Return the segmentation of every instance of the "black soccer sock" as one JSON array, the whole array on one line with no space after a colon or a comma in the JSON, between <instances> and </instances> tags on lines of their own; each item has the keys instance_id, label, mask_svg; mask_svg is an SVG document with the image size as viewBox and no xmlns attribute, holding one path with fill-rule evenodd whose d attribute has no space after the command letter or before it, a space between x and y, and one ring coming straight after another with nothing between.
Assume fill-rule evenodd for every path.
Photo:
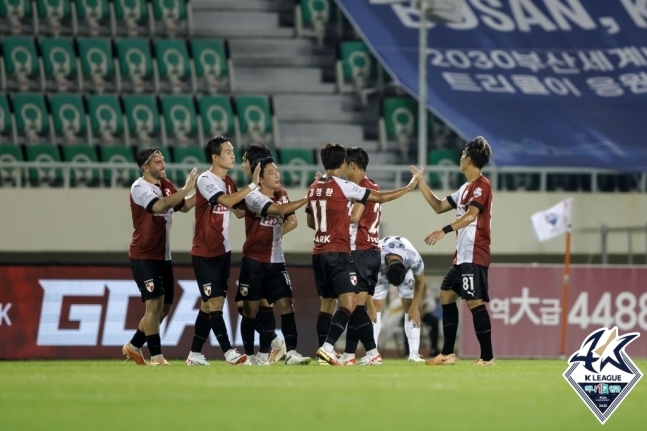
<instances>
[{"instance_id":1,"label":"black soccer sock","mask_svg":"<svg viewBox=\"0 0 647 431\"><path fill-rule=\"evenodd\" d=\"M146 338L146 342L148 345L148 347L151 357L153 357L161 354L161 342L160 335L158 334L155 334L151 335L147 335Z\"/></svg>"},{"instance_id":2,"label":"black soccer sock","mask_svg":"<svg viewBox=\"0 0 647 431\"><path fill-rule=\"evenodd\" d=\"M491 339L491 323L488 311L484 303L472 309L471 310L473 317L473 321L476 334L481 350L481 354L480 358L486 361L493 359L493 355Z\"/></svg>"},{"instance_id":3,"label":"black soccer sock","mask_svg":"<svg viewBox=\"0 0 647 431\"><path fill-rule=\"evenodd\" d=\"M263 318L264 317L258 314L260 313L257 313L254 323L254 328L255 330L259 335L260 336L262 332ZM274 340L277 336L275 332L272 335L272 340ZM261 306L261 308L268 308L272 309L272 307L265 307ZM241 311L240 311L241 316L243 315ZM241 309L242 311L242 308L238 307Z\"/></svg>"},{"instance_id":4,"label":"black soccer sock","mask_svg":"<svg viewBox=\"0 0 647 431\"><path fill-rule=\"evenodd\" d=\"M326 340L328 333L332 317L332 315L324 312L320 312L317 320L316 327L317 333L318 335L319 347L323 346Z\"/></svg>"},{"instance_id":5,"label":"black soccer sock","mask_svg":"<svg viewBox=\"0 0 647 431\"><path fill-rule=\"evenodd\" d=\"M374 339L373 326L369 316L364 305L361 306L357 306L353 314L354 315L358 313L358 317L356 323L356 330L358 334L359 338L363 345L366 351L374 350L377 347Z\"/></svg>"},{"instance_id":6,"label":"black soccer sock","mask_svg":"<svg viewBox=\"0 0 647 431\"><path fill-rule=\"evenodd\" d=\"M208 337L211 327L209 318L209 314L199 310L198 314L196 318L194 330L194 334L191 347L191 352L201 352L202 348Z\"/></svg>"},{"instance_id":7,"label":"black soccer sock","mask_svg":"<svg viewBox=\"0 0 647 431\"><path fill-rule=\"evenodd\" d=\"M359 341L359 334L356 328L359 318L358 308L361 306L357 306L357 307L351 315L348 323L346 339L346 343L344 352L348 354L352 354L354 355L357 349Z\"/></svg>"},{"instance_id":8,"label":"black soccer sock","mask_svg":"<svg viewBox=\"0 0 647 431\"><path fill-rule=\"evenodd\" d=\"M351 312L347 308L343 307L339 307L337 311L334 314L331 320L330 326L326 340L327 343L334 345L337 341L346 328L348 322L350 318Z\"/></svg>"},{"instance_id":9,"label":"black soccer sock","mask_svg":"<svg viewBox=\"0 0 647 431\"><path fill-rule=\"evenodd\" d=\"M131 345L137 348L141 349L146 342L146 336L144 332L138 329L137 329L130 342Z\"/></svg>"},{"instance_id":10,"label":"black soccer sock","mask_svg":"<svg viewBox=\"0 0 647 431\"><path fill-rule=\"evenodd\" d=\"M245 354L249 356L254 354L254 319L244 316L243 315L241 323L241 335L244 348Z\"/></svg>"},{"instance_id":11,"label":"black soccer sock","mask_svg":"<svg viewBox=\"0 0 647 431\"><path fill-rule=\"evenodd\" d=\"M454 348L456 337L459 319L458 309L456 303L451 303L442 305L443 315L443 321L444 341L443 348L441 352L444 355L448 355L454 353Z\"/></svg>"},{"instance_id":12,"label":"black soccer sock","mask_svg":"<svg viewBox=\"0 0 647 431\"><path fill-rule=\"evenodd\" d=\"M209 312L209 320L211 328L219 343L224 353L232 349L223 316L223 312L221 311Z\"/></svg>"},{"instance_id":13,"label":"black soccer sock","mask_svg":"<svg viewBox=\"0 0 647 431\"><path fill-rule=\"evenodd\" d=\"M292 350L296 350L298 337L297 326L296 327L295 314L293 313L290 313L281 315L281 328L286 345L286 349L288 352Z\"/></svg>"},{"instance_id":14,"label":"black soccer sock","mask_svg":"<svg viewBox=\"0 0 647 431\"><path fill-rule=\"evenodd\" d=\"M271 349L271 342L276 337L275 330L276 324L272 307L268 307L260 306L257 315L257 319L260 315L261 320L260 343L259 353L269 353Z\"/></svg>"}]
</instances>

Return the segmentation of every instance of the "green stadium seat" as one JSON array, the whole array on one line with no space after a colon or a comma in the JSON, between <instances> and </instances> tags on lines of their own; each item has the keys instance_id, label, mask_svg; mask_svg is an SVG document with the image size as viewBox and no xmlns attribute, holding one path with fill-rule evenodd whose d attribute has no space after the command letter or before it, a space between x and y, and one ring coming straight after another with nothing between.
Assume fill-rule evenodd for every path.
<instances>
[{"instance_id":1,"label":"green stadium seat","mask_svg":"<svg viewBox=\"0 0 647 431\"><path fill-rule=\"evenodd\" d=\"M114 28L115 32L120 35L126 35L130 37L135 37L141 34L153 35L154 31L154 24L152 20L152 16L145 0L119 0L111 2L114 6L115 23Z\"/></svg>"},{"instance_id":2,"label":"green stadium seat","mask_svg":"<svg viewBox=\"0 0 647 431\"><path fill-rule=\"evenodd\" d=\"M32 8L30 0L0 0L0 34L14 34L16 35L29 32L28 29L30 29L34 32L36 17Z\"/></svg>"},{"instance_id":3,"label":"green stadium seat","mask_svg":"<svg viewBox=\"0 0 647 431\"><path fill-rule=\"evenodd\" d=\"M216 136L234 136L236 142L240 142L239 131L237 128L237 121L232 108L230 98L225 96L203 96L198 98L198 105L202 126L199 139L200 143L206 143L205 136L209 137Z\"/></svg>"},{"instance_id":4,"label":"green stadium seat","mask_svg":"<svg viewBox=\"0 0 647 431\"><path fill-rule=\"evenodd\" d=\"M205 153L203 148L191 147L175 147L173 151L174 155L173 162L179 164L188 164L193 167L207 163ZM190 172L192 168L186 169L178 169L175 174L178 184L184 184L186 177Z\"/></svg>"},{"instance_id":5,"label":"green stadium seat","mask_svg":"<svg viewBox=\"0 0 647 431\"><path fill-rule=\"evenodd\" d=\"M43 142L43 138L46 142L50 142L54 138L50 133L50 122L44 98L41 94L23 94L22 93L11 96L16 124L18 143L25 143L29 145L36 145Z\"/></svg>"},{"instance_id":6,"label":"green stadium seat","mask_svg":"<svg viewBox=\"0 0 647 431\"><path fill-rule=\"evenodd\" d=\"M429 151L428 155L428 164L434 166L459 166L461 154L457 150L451 149L437 149ZM433 171L433 168L429 178L430 183L430 187L435 188L443 187L443 189L454 189L458 187L458 177L457 173L451 173L449 176L449 180L448 184L443 184L443 179L444 175Z\"/></svg>"},{"instance_id":7,"label":"green stadium seat","mask_svg":"<svg viewBox=\"0 0 647 431\"><path fill-rule=\"evenodd\" d=\"M277 144L275 137L276 129L276 121L272 114L270 102L267 96L248 95L235 97L235 105L238 116L242 140L246 143L262 143L270 146L270 144ZM238 141L237 145L242 145Z\"/></svg>"},{"instance_id":8,"label":"green stadium seat","mask_svg":"<svg viewBox=\"0 0 647 431\"><path fill-rule=\"evenodd\" d=\"M128 122L127 129L131 138L135 136L137 145L142 146L149 146L154 145L153 140L161 141L160 122L158 109L156 99L150 95L132 95L123 97L126 118Z\"/></svg>"},{"instance_id":9,"label":"green stadium seat","mask_svg":"<svg viewBox=\"0 0 647 431\"><path fill-rule=\"evenodd\" d=\"M339 58L336 65L336 75L338 91L344 93L347 83L352 83L354 91L360 94L368 87L377 85L378 75L378 63L369 50L365 43L361 41L340 42L339 49Z\"/></svg>"},{"instance_id":10,"label":"green stadium seat","mask_svg":"<svg viewBox=\"0 0 647 431\"><path fill-rule=\"evenodd\" d=\"M230 74L233 70L233 65L227 54L227 47L224 41L213 39L195 39L190 42L191 53L195 67L195 72L196 76L199 81L200 90L213 94L223 89L233 90L230 84Z\"/></svg>"},{"instance_id":11,"label":"green stadium seat","mask_svg":"<svg viewBox=\"0 0 647 431\"><path fill-rule=\"evenodd\" d=\"M382 111L378 124L380 145L383 151L387 150L388 141L396 141L401 150L408 150L410 143L417 138L417 124L418 108L417 103L414 99L407 97L385 98L381 107Z\"/></svg>"},{"instance_id":12,"label":"green stadium seat","mask_svg":"<svg viewBox=\"0 0 647 431\"><path fill-rule=\"evenodd\" d=\"M117 95L96 95L87 97L87 103L91 129L93 140L98 138L101 145L105 145L128 144L125 136L122 110Z\"/></svg>"},{"instance_id":13,"label":"green stadium seat","mask_svg":"<svg viewBox=\"0 0 647 431\"><path fill-rule=\"evenodd\" d=\"M177 36L180 31L190 36L190 27L189 27L187 7L185 0L152 0L153 16L156 23L157 24L161 23L166 36L173 38Z\"/></svg>"},{"instance_id":14,"label":"green stadium seat","mask_svg":"<svg viewBox=\"0 0 647 431\"><path fill-rule=\"evenodd\" d=\"M165 133L173 137L175 146L180 147L185 147L191 144L191 140L195 144L198 137L197 134L198 129L197 124L197 118L194 103L192 98L188 96L172 95L161 96L161 103L162 113L165 124ZM169 141L164 144L168 145Z\"/></svg>"},{"instance_id":15,"label":"green stadium seat","mask_svg":"<svg viewBox=\"0 0 647 431\"><path fill-rule=\"evenodd\" d=\"M280 149L280 165L300 166L307 165L315 167L315 158L312 150L297 148L291 149ZM296 172L292 173L284 169L281 172L282 184L285 186L300 185L301 183L302 172ZM315 169L307 173L308 178L314 178L317 169ZM310 184L307 182L306 186Z\"/></svg>"},{"instance_id":16,"label":"green stadium seat","mask_svg":"<svg viewBox=\"0 0 647 431\"><path fill-rule=\"evenodd\" d=\"M300 0L295 8L295 24L296 32L298 37L305 36L314 36L319 46L323 46L324 39L326 34L326 27L328 23L337 21L337 10L333 0ZM309 31L305 30L305 25L312 29Z\"/></svg>"},{"instance_id":17,"label":"green stadium seat","mask_svg":"<svg viewBox=\"0 0 647 431\"><path fill-rule=\"evenodd\" d=\"M0 187L6 183L13 185L18 185L21 173L21 169L8 167L8 163L25 161L20 147L13 145L0 145ZM22 177L24 180L24 172Z\"/></svg>"},{"instance_id":18,"label":"green stadium seat","mask_svg":"<svg viewBox=\"0 0 647 431\"><path fill-rule=\"evenodd\" d=\"M81 23L81 27L77 32L93 36L98 36L102 34L108 35L112 34L112 21L110 16L110 12L108 4L108 0L76 0L76 9L79 23Z\"/></svg>"},{"instance_id":19,"label":"green stadium seat","mask_svg":"<svg viewBox=\"0 0 647 431\"><path fill-rule=\"evenodd\" d=\"M48 167L44 167L40 168L29 168L29 175L30 183L34 185L41 185L45 184L54 185L61 185L63 178L62 170ZM58 147L51 145L33 145L26 147L27 161L32 162L60 162L61 160Z\"/></svg>"},{"instance_id":20,"label":"green stadium seat","mask_svg":"<svg viewBox=\"0 0 647 431\"><path fill-rule=\"evenodd\" d=\"M34 39L30 37L16 36L2 38L2 49L4 60L5 71L4 72L5 80L2 84L3 90L17 90L22 92L34 90L41 91L44 84L44 76L37 53Z\"/></svg>"},{"instance_id":21,"label":"green stadium seat","mask_svg":"<svg viewBox=\"0 0 647 431\"><path fill-rule=\"evenodd\" d=\"M116 163L131 164L135 166L134 168L117 168L113 179L112 169L104 169L104 180L107 185L118 184L126 186L130 186L135 181L139 174L139 170L136 166L135 159L131 147L109 146L100 146L99 148L100 160L104 163Z\"/></svg>"},{"instance_id":22,"label":"green stadium seat","mask_svg":"<svg viewBox=\"0 0 647 431\"><path fill-rule=\"evenodd\" d=\"M39 34L51 34L55 36L62 34L76 34L76 20L72 19L70 4L70 0L36 0L37 11L39 20Z\"/></svg>"},{"instance_id":23,"label":"green stadium seat","mask_svg":"<svg viewBox=\"0 0 647 431\"><path fill-rule=\"evenodd\" d=\"M88 146L63 146L63 161L71 163L95 163L99 161L94 147ZM99 169L84 168L74 167L71 171L70 177L71 185L76 186L82 184L91 185L95 185L99 183L100 176Z\"/></svg>"},{"instance_id":24,"label":"green stadium seat","mask_svg":"<svg viewBox=\"0 0 647 431\"><path fill-rule=\"evenodd\" d=\"M158 86L155 82L157 80L154 76L150 46L148 40L144 39L124 39L116 42L117 55L122 81L119 91L126 91L135 93L150 92L155 92ZM123 80L128 78L130 86L125 86Z\"/></svg>"},{"instance_id":25,"label":"green stadium seat","mask_svg":"<svg viewBox=\"0 0 647 431\"><path fill-rule=\"evenodd\" d=\"M11 115L11 113L8 102L6 94L0 94L0 144L8 142L15 144L15 140Z\"/></svg>"},{"instance_id":26,"label":"green stadium seat","mask_svg":"<svg viewBox=\"0 0 647 431\"><path fill-rule=\"evenodd\" d=\"M81 143L88 145L91 139L88 134L87 119L82 98L80 94L56 94L49 97L52 112L54 132L56 143L61 143L64 145L77 145Z\"/></svg>"},{"instance_id":27,"label":"green stadium seat","mask_svg":"<svg viewBox=\"0 0 647 431\"><path fill-rule=\"evenodd\" d=\"M71 39L63 38L46 38L40 41L40 45L44 66L46 81L46 90L54 89L59 92L78 91L82 90L82 82L78 65L79 61L76 57Z\"/></svg>"},{"instance_id":28,"label":"green stadium seat","mask_svg":"<svg viewBox=\"0 0 647 431\"><path fill-rule=\"evenodd\" d=\"M191 93L196 91L196 82L195 75L190 63L186 43L181 40L168 40L158 39L154 41L154 47L160 87L156 88L159 93L163 82L165 84L163 88L164 92L178 93Z\"/></svg>"},{"instance_id":29,"label":"green stadium seat","mask_svg":"<svg viewBox=\"0 0 647 431\"><path fill-rule=\"evenodd\" d=\"M109 39L97 38L84 38L78 40L79 54L81 65L82 74L85 81L84 89L87 91L91 89L95 92L100 94L106 91L117 91L117 85L115 75L115 69L111 45Z\"/></svg>"}]
</instances>

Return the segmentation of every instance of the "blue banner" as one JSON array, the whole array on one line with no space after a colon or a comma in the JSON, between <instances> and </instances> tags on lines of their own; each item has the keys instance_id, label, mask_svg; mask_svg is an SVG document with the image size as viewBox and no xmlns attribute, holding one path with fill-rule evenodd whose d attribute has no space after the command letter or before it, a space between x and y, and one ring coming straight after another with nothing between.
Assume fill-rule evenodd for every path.
<instances>
[{"instance_id":1,"label":"blue banner","mask_svg":"<svg viewBox=\"0 0 647 431\"><path fill-rule=\"evenodd\" d=\"M430 24L428 30L428 107L466 139L482 134L492 145L494 164L501 166L551 166L607 168L628 172L647 171L647 0L464 0L463 22L455 24ZM349 19L387 70L414 98L418 92L418 45L419 13L410 2L391 5L371 4L371 0L337 0Z\"/></svg>"}]
</instances>

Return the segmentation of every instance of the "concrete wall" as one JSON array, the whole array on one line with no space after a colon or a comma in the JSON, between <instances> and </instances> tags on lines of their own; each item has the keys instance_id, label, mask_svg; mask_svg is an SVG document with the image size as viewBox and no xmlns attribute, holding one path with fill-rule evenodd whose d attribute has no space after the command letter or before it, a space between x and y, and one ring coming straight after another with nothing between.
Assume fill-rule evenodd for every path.
<instances>
[{"instance_id":1,"label":"concrete wall","mask_svg":"<svg viewBox=\"0 0 647 431\"><path fill-rule=\"evenodd\" d=\"M132 230L128 189L0 189L0 252L127 252ZM563 254L564 239L556 239L543 243L537 243L528 219L533 212L547 208L568 196L574 197L574 221L573 254L599 253L600 244L599 234L578 232L584 228L596 228L605 223L609 226L644 226L647 222L647 196L637 194L604 194L512 193L495 193L493 204L492 237L492 253L497 254ZM455 245L454 237L448 236L432 248L422 242L427 233L443 226L454 218L453 212L438 216L429 207L419 192L415 191L397 201L384 205L382 219L382 235L400 235L409 238L423 255L452 253ZM192 246L193 212L186 214L179 213L174 218L172 233L172 251L188 252ZM300 226L284 238L285 251L293 253L309 253L312 245L312 231L306 227L306 215L301 209L297 214ZM234 252L241 250L244 239L243 220L233 219L229 228ZM610 236L609 253L627 253L627 235ZM633 238L634 252L645 253L645 234L635 234ZM294 197L306 195L305 189L290 189L290 195Z\"/></svg>"}]
</instances>

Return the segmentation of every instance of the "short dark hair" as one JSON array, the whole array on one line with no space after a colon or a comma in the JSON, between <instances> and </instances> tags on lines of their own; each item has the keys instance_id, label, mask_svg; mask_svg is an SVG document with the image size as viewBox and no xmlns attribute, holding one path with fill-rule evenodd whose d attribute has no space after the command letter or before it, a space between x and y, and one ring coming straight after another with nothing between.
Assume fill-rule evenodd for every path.
<instances>
[{"instance_id":1,"label":"short dark hair","mask_svg":"<svg viewBox=\"0 0 647 431\"><path fill-rule=\"evenodd\" d=\"M385 274L387 279L389 283L395 286L400 286L404 282L407 270L402 262L396 260L388 264L385 270Z\"/></svg>"},{"instance_id":2,"label":"short dark hair","mask_svg":"<svg viewBox=\"0 0 647 431\"><path fill-rule=\"evenodd\" d=\"M326 170L330 170L339 169L343 165L345 158L346 154L346 150L344 146L340 144L331 142L323 146L320 152L320 158L323 165Z\"/></svg>"},{"instance_id":3,"label":"short dark hair","mask_svg":"<svg viewBox=\"0 0 647 431\"><path fill-rule=\"evenodd\" d=\"M212 162L212 155L220 156L221 152L222 144L230 141L230 138L225 136L216 136L209 140L205 148L205 153L207 161L210 165Z\"/></svg>"},{"instance_id":4,"label":"short dark hair","mask_svg":"<svg viewBox=\"0 0 647 431\"><path fill-rule=\"evenodd\" d=\"M345 161L348 164L352 162L356 164L359 168L365 171L368 165L369 161L369 157L367 152L363 148L357 147L353 147L346 149Z\"/></svg>"},{"instance_id":5,"label":"short dark hair","mask_svg":"<svg viewBox=\"0 0 647 431\"><path fill-rule=\"evenodd\" d=\"M257 165L259 164L261 165L260 174L259 172L260 177L263 177L266 166L270 164L275 163L275 160L271 157L264 157L266 158L262 158L255 160L252 164L250 161L250 168L252 172L255 170Z\"/></svg>"},{"instance_id":6,"label":"short dark hair","mask_svg":"<svg viewBox=\"0 0 647 431\"><path fill-rule=\"evenodd\" d=\"M243 159L249 160L250 164L250 168L254 164L260 159L271 157L271 153L269 148L264 144L252 143L243 150Z\"/></svg>"},{"instance_id":7,"label":"short dark hair","mask_svg":"<svg viewBox=\"0 0 647 431\"><path fill-rule=\"evenodd\" d=\"M148 147L143 147L137 152L136 159L137 164L140 169L146 164L147 164L152 157L151 157L155 152L159 152L161 155L161 151L159 147L150 146Z\"/></svg>"},{"instance_id":8,"label":"short dark hair","mask_svg":"<svg viewBox=\"0 0 647 431\"><path fill-rule=\"evenodd\" d=\"M480 169L481 169L489 162L491 155L491 148L485 139L481 136L477 136L477 137L468 142L465 146L465 153L466 157L470 157L473 165Z\"/></svg>"}]
</instances>

